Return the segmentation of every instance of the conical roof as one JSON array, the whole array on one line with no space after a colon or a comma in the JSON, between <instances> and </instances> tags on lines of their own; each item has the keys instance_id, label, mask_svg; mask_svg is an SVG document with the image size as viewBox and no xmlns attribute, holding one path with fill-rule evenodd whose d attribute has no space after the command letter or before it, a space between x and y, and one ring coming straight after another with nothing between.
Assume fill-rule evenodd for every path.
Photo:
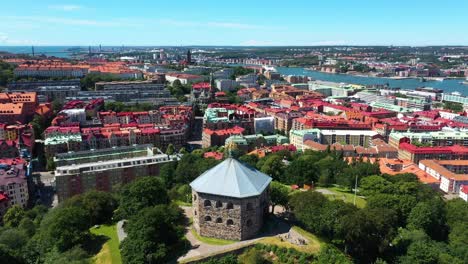
<instances>
[{"instance_id":1,"label":"conical roof","mask_svg":"<svg viewBox=\"0 0 468 264\"><path fill-rule=\"evenodd\" d=\"M272 179L267 175L251 167L240 162L233 158L227 158L226 160L209 170L205 172L192 182L189 185L197 192L216 195L238 198L242 198L260 195L270 183Z\"/></svg>"}]
</instances>

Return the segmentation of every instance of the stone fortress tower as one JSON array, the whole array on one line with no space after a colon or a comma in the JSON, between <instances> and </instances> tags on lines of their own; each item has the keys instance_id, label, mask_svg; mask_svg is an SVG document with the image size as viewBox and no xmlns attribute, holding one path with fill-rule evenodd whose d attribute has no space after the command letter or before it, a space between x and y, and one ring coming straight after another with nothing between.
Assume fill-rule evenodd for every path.
<instances>
[{"instance_id":1,"label":"stone fortress tower","mask_svg":"<svg viewBox=\"0 0 468 264\"><path fill-rule=\"evenodd\" d=\"M268 213L268 207L269 203L268 190L269 185L272 179L265 174L251 167L240 162L233 158L229 157L221 163L213 168L205 172L191 183L192 191L193 224L197 232L202 236L233 240L244 240L252 237L258 233L262 226L264 218Z\"/></svg>"}]
</instances>

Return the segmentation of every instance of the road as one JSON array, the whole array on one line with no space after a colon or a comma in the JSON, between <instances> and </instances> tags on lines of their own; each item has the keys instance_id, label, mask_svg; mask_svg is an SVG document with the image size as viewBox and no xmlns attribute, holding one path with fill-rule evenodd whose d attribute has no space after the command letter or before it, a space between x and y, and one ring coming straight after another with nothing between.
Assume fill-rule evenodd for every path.
<instances>
[{"instance_id":1,"label":"road","mask_svg":"<svg viewBox=\"0 0 468 264\"><path fill-rule=\"evenodd\" d=\"M37 194L38 194L36 203L39 203L49 207L56 207L58 204L57 196L56 196L54 188L54 184L55 176L51 172L45 171L40 172L36 172L32 175L36 179L37 187Z\"/></svg>"}]
</instances>

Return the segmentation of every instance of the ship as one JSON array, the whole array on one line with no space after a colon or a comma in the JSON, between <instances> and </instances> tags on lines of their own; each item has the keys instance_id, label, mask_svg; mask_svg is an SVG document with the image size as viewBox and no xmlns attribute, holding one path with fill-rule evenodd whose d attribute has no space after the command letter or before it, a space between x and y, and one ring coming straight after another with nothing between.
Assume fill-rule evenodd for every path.
<instances>
[{"instance_id":1,"label":"ship","mask_svg":"<svg viewBox=\"0 0 468 264\"><path fill-rule=\"evenodd\" d=\"M466 77L465 81L460 82L461 84L468 85L468 77Z\"/></svg>"},{"instance_id":2,"label":"ship","mask_svg":"<svg viewBox=\"0 0 468 264\"><path fill-rule=\"evenodd\" d=\"M263 66L263 67L265 71L267 71L276 72L277 70L274 66L266 65Z\"/></svg>"}]
</instances>

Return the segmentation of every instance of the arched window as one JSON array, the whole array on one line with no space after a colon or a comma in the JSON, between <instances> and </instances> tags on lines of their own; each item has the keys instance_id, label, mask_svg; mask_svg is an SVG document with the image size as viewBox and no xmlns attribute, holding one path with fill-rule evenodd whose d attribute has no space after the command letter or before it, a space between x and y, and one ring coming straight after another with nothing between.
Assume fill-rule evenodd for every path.
<instances>
[{"instance_id":1,"label":"arched window","mask_svg":"<svg viewBox=\"0 0 468 264\"><path fill-rule=\"evenodd\" d=\"M247 210L253 210L253 207L251 203L247 203L247 207L246 205Z\"/></svg>"},{"instance_id":2,"label":"arched window","mask_svg":"<svg viewBox=\"0 0 468 264\"><path fill-rule=\"evenodd\" d=\"M233 225L234 224L233 220L229 219L228 219L226 223L228 226Z\"/></svg>"},{"instance_id":3,"label":"arched window","mask_svg":"<svg viewBox=\"0 0 468 264\"><path fill-rule=\"evenodd\" d=\"M212 220L210 216L205 216L204 219L207 223L208 222Z\"/></svg>"},{"instance_id":4,"label":"arched window","mask_svg":"<svg viewBox=\"0 0 468 264\"><path fill-rule=\"evenodd\" d=\"M246 224L248 227L252 226L252 222L249 218L246 223Z\"/></svg>"},{"instance_id":5,"label":"arched window","mask_svg":"<svg viewBox=\"0 0 468 264\"><path fill-rule=\"evenodd\" d=\"M215 206L217 207L215 208L219 208L223 206L221 201L217 201Z\"/></svg>"},{"instance_id":6,"label":"arched window","mask_svg":"<svg viewBox=\"0 0 468 264\"><path fill-rule=\"evenodd\" d=\"M222 218L221 219L220 217L216 219L216 223L222 223L222 221L223 223Z\"/></svg>"},{"instance_id":7,"label":"arched window","mask_svg":"<svg viewBox=\"0 0 468 264\"><path fill-rule=\"evenodd\" d=\"M228 202L226 208L229 209L233 209L233 203L232 202Z\"/></svg>"},{"instance_id":8,"label":"arched window","mask_svg":"<svg viewBox=\"0 0 468 264\"><path fill-rule=\"evenodd\" d=\"M197 195L195 193L193 196L193 201L196 201L197 199Z\"/></svg>"},{"instance_id":9,"label":"arched window","mask_svg":"<svg viewBox=\"0 0 468 264\"><path fill-rule=\"evenodd\" d=\"M197 211L195 209L194 214L195 215L197 215Z\"/></svg>"},{"instance_id":10,"label":"arched window","mask_svg":"<svg viewBox=\"0 0 468 264\"><path fill-rule=\"evenodd\" d=\"M205 200L204 202L204 206L207 207L211 207L211 201L209 200Z\"/></svg>"}]
</instances>

